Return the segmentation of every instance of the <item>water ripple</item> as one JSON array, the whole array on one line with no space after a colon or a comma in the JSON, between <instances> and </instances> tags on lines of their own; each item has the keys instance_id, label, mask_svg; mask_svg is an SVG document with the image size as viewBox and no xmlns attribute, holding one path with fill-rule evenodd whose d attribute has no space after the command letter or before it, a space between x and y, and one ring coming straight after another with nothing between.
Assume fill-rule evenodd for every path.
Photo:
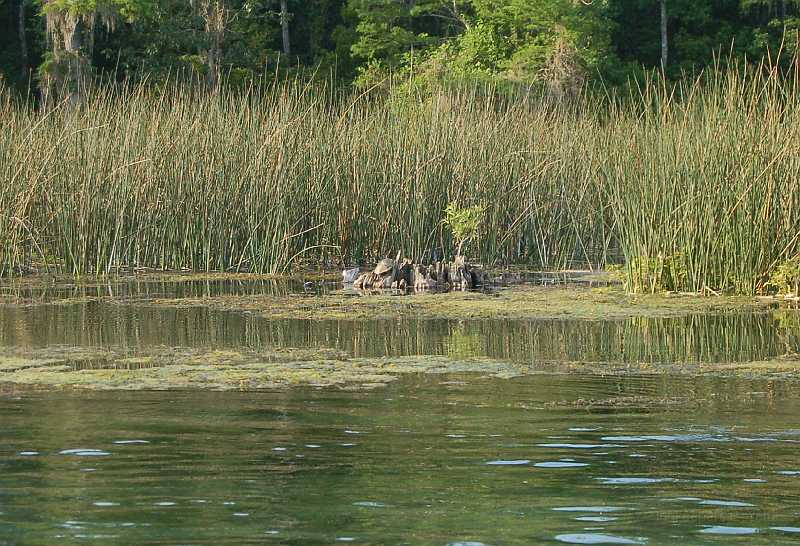
<instances>
[{"instance_id":1,"label":"water ripple","mask_svg":"<svg viewBox=\"0 0 800 546\"><path fill-rule=\"evenodd\" d=\"M108 456L112 454L104 450L96 449L77 448L75 449L68 449L60 451L59 454L64 455L87 456Z\"/></svg>"},{"instance_id":2,"label":"water ripple","mask_svg":"<svg viewBox=\"0 0 800 546\"><path fill-rule=\"evenodd\" d=\"M627 510L627 508L614 506L571 506L569 507L560 507L552 508L552 511L563 512L574 512L597 513L617 512Z\"/></svg>"},{"instance_id":3,"label":"water ripple","mask_svg":"<svg viewBox=\"0 0 800 546\"><path fill-rule=\"evenodd\" d=\"M611 535L590 533L582 533L578 534L562 534L555 537L557 541L570 544L642 544L646 543L646 539L639 538L633 539Z\"/></svg>"},{"instance_id":4,"label":"water ripple","mask_svg":"<svg viewBox=\"0 0 800 546\"><path fill-rule=\"evenodd\" d=\"M700 530L699 532L705 534L737 535L750 535L759 533L759 529L751 527L718 526L709 526Z\"/></svg>"},{"instance_id":5,"label":"water ripple","mask_svg":"<svg viewBox=\"0 0 800 546\"><path fill-rule=\"evenodd\" d=\"M586 467L591 466L587 463L583 463L564 461L551 461L549 462L543 462L535 463L533 466L540 468L571 468Z\"/></svg>"},{"instance_id":6,"label":"water ripple","mask_svg":"<svg viewBox=\"0 0 800 546\"><path fill-rule=\"evenodd\" d=\"M537 444L538 447L572 449L599 449L624 448L628 446L617 444L584 444L562 443L546 443L544 444Z\"/></svg>"},{"instance_id":7,"label":"water ripple","mask_svg":"<svg viewBox=\"0 0 800 546\"><path fill-rule=\"evenodd\" d=\"M754 507L755 505L750 503L738 501L711 500L703 500L698 503L700 505L714 506L725 507Z\"/></svg>"}]
</instances>

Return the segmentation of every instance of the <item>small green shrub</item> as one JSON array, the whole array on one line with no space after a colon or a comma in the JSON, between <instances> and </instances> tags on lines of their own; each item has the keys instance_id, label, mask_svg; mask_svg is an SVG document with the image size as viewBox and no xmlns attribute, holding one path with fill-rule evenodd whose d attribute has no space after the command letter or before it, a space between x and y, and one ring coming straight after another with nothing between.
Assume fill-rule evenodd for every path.
<instances>
[{"instance_id":1,"label":"small green shrub","mask_svg":"<svg viewBox=\"0 0 800 546\"><path fill-rule=\"evenodd\" d=\"M461 208L457 207L454 203L450 203L445 210L445 216L443 223L451 230L454 241L457 246L456 255L460 256L465 243L477 235L479 226L482 223L485 212L485 207L481 206L476 206Z\"/></svg>"},{"instance_id":2,"label":"small green shrub","mask_svg":"<svg viewBox=\"0 0 800 546\"><path fill-rule=\"evenodd\" d=\"M767 285L781 294L790 294L796 296L800 296L800 254L799 254L779 265L771 275Z\"/></svg>"}]
</instances>

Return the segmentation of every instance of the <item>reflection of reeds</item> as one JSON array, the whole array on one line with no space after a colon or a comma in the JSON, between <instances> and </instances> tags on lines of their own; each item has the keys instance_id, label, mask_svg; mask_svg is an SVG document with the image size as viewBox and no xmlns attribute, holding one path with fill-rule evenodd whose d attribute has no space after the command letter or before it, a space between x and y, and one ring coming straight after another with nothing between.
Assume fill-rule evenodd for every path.
<instances>
[{"instance_id":1,"label":"reflection of reeds","mask_svg":"<svg viewBox=\"0 0 800 546\"><path fill-rule=\"evenodd\" d=\"M626 259L630 290L731 290L748 294L760 290L773 267L800 250L800 155L796 154L800 133L797 83L765 70L713 72L695 83L668 90L654 80L624 102L584 99L576 105L541 105L532 99L501 100L477 91L451 91L400 104L364 96L356 98L286 82L243 93L200 94L179 86L96 92L84 109L39 113L0 97L0 269L6 274L33 262L75 273L108 272L120 266L276 272L299 260L342 256L345 261L369 261L400 249L416 259L452 250L440 220L447 203L484 205L486 212L480 234L467 251L481 261L525 262L544 267L603 264L610 248L619 248Z\"/></svg>"},{"instance_id":2,"label":"reflection of reeds","mask_svg":"<svg viewBox=\"0 0 800 546\"><path fill-rule=\"evenodd\" d=\"M503 320L450 321L409 319L364 321L332 320L269 320L253 315L216 311L203 307L179 309L97 303L84 305L47 305L30 308L6 308L0 311L0 345L31 347L61 345L129 348L133 350L156 347L190 347L258 350L271 347L337 349L355 357L374 357L416 355L447 355L459 358L488 357L525 363L564 362L695 363L700 362L732 362L762 360L800 352L800 330L789 314L781 313L699 315L670 318L636 318L618 321L560 320L515 321Z\"/></svg>"},{"instance_id":3,"label":"reflection of reeds","mask_svg":"<svg viewBox=\"0 0 800 546\"><path fill-rule=\"evenodd\" d=\"M785 354L793 340L778 328L778 318L771 314L724 314L720 315L699 315L670 318L634 318L621 321L551 321L507 322L499 328L495 326L480 330L480 334L486 339L487 353L497 357L533 362L537 360L650 363L734 362L764 359ZM794 350L800 349L795 343Z\"/></svg>"}]
</instances>

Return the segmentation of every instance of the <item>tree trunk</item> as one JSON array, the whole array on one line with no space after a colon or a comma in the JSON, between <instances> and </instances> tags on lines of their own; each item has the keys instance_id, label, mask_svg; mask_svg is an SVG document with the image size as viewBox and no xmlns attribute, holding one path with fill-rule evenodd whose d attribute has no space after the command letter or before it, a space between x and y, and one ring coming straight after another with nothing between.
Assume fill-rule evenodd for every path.
<instances>
[{"instance_id":1,"label":"tree trunk","mask_svg":"<svg viewBox=\"0 0 800 546\"><path fill-rule=\"evenodd\" d=\"M216 35L211 35L212 41L207 52L207 65L206 82L209 89L213 91L219 90L218 89L220 81L221 65L221 47Z\"/></svg>"},{"instance_id":2,"label":"tree trunk","mask_svg":"<svg viewBox=\"0 0 800 546\"><path fill-rule=\"evenodd\" d=\"M83 14L74 12L67 8L57 8L46 11L46 21L52 59L45 67L45 76L42 80L42 94L45 104L66 99L69 105L74 107L83 100L89 80L90 59L96 13L92 12Z\"/></svg>"},{"instance_id":3,"label":"tree trunk","mask_svg":"<svg viewBox=\"0 0 800 546\"><path fill-rule=\"evenodd\" d=\"M27 81L29 77L29 63L27 39L26 31L25 18L26 13L25 8L25 2L28 0L20 0L18 8L18 31L20 46L20 71L23 81Z\"/></svg>"},{"instance_id":4,"label":"tree trunk","mask_svg":"<svg viewBox=\"0 0 800 546\"><path fill-rule=\"evenodd\" d=\"M660 0L660 14L661 36L661 64L662 70L666 70L668 62L668 52L669 48L668 43L668 29L667 24L668 20L667 5L667 0Z\"/></svg>"},{"instance_id":5,"label":"tree trunk","mask_svg":"<svg viewBox=\"0 0 800 546\"><path fill-rule=\"evenodd\" d=\"M75 106L81 102L85 96L88 83L89 58L84 44L89 30L82 17L73 15L68 15L72 20L70 34L65 33L65 47L67 67L67 74L65 96L69 98L70 105Z\"/></svg>"},{"instance_id":6,"label":"tree trunk","mask_svg":"<svg viewBox=\"0 0 800 546\"><path fill-rule=\"evenodd\" d=\"M280 19L282 30L283 53L287 56L291 55L290 34L289 22L290 16L288 9L288 4L287 0L280 0Z\"/></svg>"},{"instance_id":7,"label":"tree trunk","mask_svg":"<svg viewBox=\"0 0 800 546\"><path fill-rule=\"evenodd\" d=\"M203 19L206 40L200 53L205 59L206 69L205 79L208 88L213 91L218 90L221 81L224 47L230 15L226 0L200 0L199 2L191 1L197 15Z\"/></svg>"},{"instance_id":8,"label":"tree trunk","mask_svg":"<svg viewBox=\"0 0 800 546\"><path fill-rule=\"evenodd\" d=\"M206 31L210 41L207 53L207 59L208 71L206 77L208 88L216 92L219 86L221 77L222 53L223 42L227 24L227 13L223 0L217 0L208 4L206 12Z\"/></svg>"}]
</instances>

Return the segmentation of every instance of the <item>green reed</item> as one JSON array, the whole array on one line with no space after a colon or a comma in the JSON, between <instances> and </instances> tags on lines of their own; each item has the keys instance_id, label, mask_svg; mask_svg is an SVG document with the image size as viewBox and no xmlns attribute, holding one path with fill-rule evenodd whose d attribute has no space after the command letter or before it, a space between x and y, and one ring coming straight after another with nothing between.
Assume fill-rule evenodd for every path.
<instances>
[{"instance_id":1,"label":"green reed","mask_svg":"<svg viewBox=\"0 0 800 546\"><path fill-rule=\"evenodd\" d=\"M638 117L620 122L618 137L628 142L628 149L609 145L609 159L603 167L604 183L626 259L630 288L638 292L662 289L715 292L724 291L749 294L762 291L770 273L778 264L800 253L800 136L797 75L787 79L763 66L739 72L712 73L702 82L679 87L669 94L646 88L640 99L647 105Z\"/></svg>"},{"instance_id":2,"label":"green reed","mask_svg":"<svg viewBox=\"0 0 800 546\"><path fill-rule=\"evenodd\" d=\"M502 98L490 89L462 89L388 100L371 94L348 95L288 80L243 91L204 94L182 85L97 90L81 109L41 112L3 97L0 103L0 268L7 275L35 266L79 274L103 274L130 267L278 272L306 263L365 263L399 251L418 260L453 254L453 242L441 221L446 205L482 205L486 211L479 235L465 250L472 259L489 264L522 263L544 268L599 267L614 258L625 259L631 290L726 290L749 294L760 290L773 267L800 251L799 133L797 81L761 69L710 73L694 83L668 88L655 78L626 100L600 100L589 93L570 104L554 104L534 97Z\"/></svg>"}]
</instances>

